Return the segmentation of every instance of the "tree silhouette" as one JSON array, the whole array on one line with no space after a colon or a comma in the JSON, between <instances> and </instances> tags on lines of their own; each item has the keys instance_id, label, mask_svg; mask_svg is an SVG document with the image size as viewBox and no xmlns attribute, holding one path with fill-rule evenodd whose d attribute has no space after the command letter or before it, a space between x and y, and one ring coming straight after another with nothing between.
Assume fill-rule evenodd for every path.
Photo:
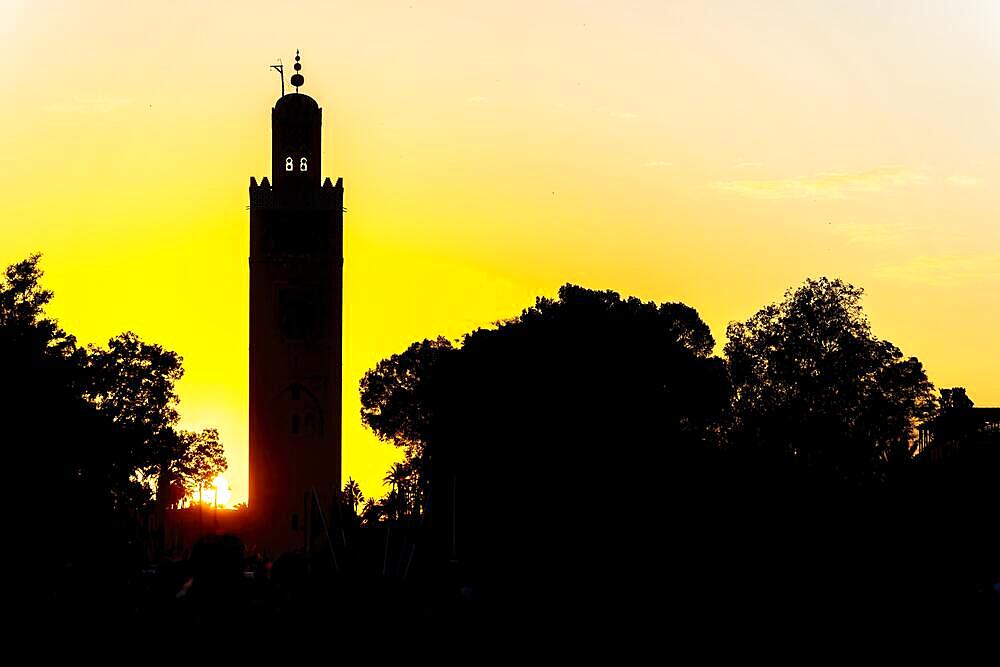
<instances>
[{"instance_id":1,"label":"tree silhouette","mask_svg":"<svg viewBox=\"0 0 1000 667\"><path fill-rule=\"evenodd\" d=\"M45 498L87 492L89 500L79 498L75 506L106 500L130 487L130 438L107 419L98 414L83 396L89 383L85 351L77 346L75 338L61 329L55 321L45 316L44 309L54 295L41 287L40 255L36 254L7 268L0 282L0 396L1 424L8 442L23 444L21 448L9 450L9 454L16 456L18 476L10 482L29 485L33 476L46 475L55 480L53 492Z\"/></svg>"},{"instance_id":2,"label":"tree silhouette","mask_svg":"<svg viewBox=\"0 0 1000 667\"><path fill-rule=\"evenodd\" d=\"M14 498L32 498L30 521L24 528L25 543L32 545L33 562L43 574L36 580L49 591L38 593L40 599L63 599L82 586L101 585L102 591L89 593L91 599L110 599L113 587L125 585L149 544L142 520L151 496L150 479L164 463L184 462L191 440L175 432L176 400L172 385L181 373L179 357L157 346L142 343L133 333L113 338L107 349L82 348L43 311L54 295L41 286L40 255L34 255L7 268L0 280L0 432L3 443L13 443L7 450L10 475L6 487ZM221 452L198 436L193 458L216 459ZM166 475L160 495L165 506L178 491Z\"/></svg>"},{"instance_id":3,"label":"tree silhouette","mask_svg":"<svg viewBox=\"0 0 1000 667\"><path fill-rule=\"evenodd\" d=\"M209 428L198 432L182 431L178 432L179 442L179 453L167 462L167 477L180 483L188 497L193 496L196 491L200 493L203 488L212 484L216 478L226 470L228 465L217 429Z\"/></svg>"},{"instance_id":4,"label":"tree silhouette","mask_svg":"<svg viewBox=\"0 0 1000 667\"><path fill-rule=\"evenodd\" d=\"M968 396L965 388L961 387L956 387L952 388L942 388L940 391L940 410L945 411L959 409L965 409L974 407L974 403Z\"/></svg>"},{"instance_id":5,"label":"tree silhouette","mask_svg":"<svg viewBox=\"0 0 1000 667\"><path fill-rule=\"evenodd\" d=\"M379 438L405 450L409 460L419 459L433 419L432 408L434 403L433 388L428 381L440 364L442 359L456 351L447 339L439 337L433 340L426 339L412 344L404 351L381 361L362 378L360 386L362 407L361 412L362 420Z\"/></svg>"},{"instance_id":6,"label":"tree silhouette","mask_svg":"<svg viewBox=\"0 0 1000 667\"><path fill-rule=\"evenodd\" d=\"M710 356L715 341L694 308L674 303L656 304L565 284L555 299L540 298L518 317L469 333L456 348L443 339L420 342L374 367L362 382L362 418L380 437L420 452L407 459L425 483L430 519L439 531L456 524L458 555L499 595L509 595L558 563L564 576L600 566L607 572L620 558L635 556L634 571L645 571L639 562L653 553L639 545L650 533L635 529L639 521L673 512L697 477L689 469L713 454L729 399L724 361ZM638 517L622 516L603 493L608 479L629 479L629 491L648 512ZM398 491L408 489L398 468L385 478Z\"/></svg>"},{"instance_id":7,"label":"tree silhouette","mask_svg":"<svg viewBox=\"0 0 1000 667\"><path fill-rule=\"evenodd\" d=\"M382 519L386 513L384 501L372 498L368 498L365 502L361 512L361 520L364 525L373 525Z\"/></svg>"},{"instance_id":8,"label":"tree silhouette","mask_svg":"<svg viewBox=\"0 0 1000 667\"><path fill-rule=\"evenodd\" d=\"M176 407L178 401L174 386L183 374L180 356L157 345L145 343L132 332L126 332L109 340L107 349L89 346L87 358L90 383L84 396L103 414L109 417L122 428L134 434L140 446L131 457L143 477L155 476L165 489L169 486L171 463L182 456L185 444L174 429L179 416Z\"/></svg>"},{"instance_id":9,"label":"tree silhouette","mask_svg":"<svg viewBox=\"0 0 1000 667\"><path fill-rule=\"evenodd\" d=\"M457 352L451 343L443 337L414 342L404 351L381 361L363 377L360 384L362 421L380 438L404 450L405 458L402 467L392 467L383 480L390 488L388 512L398 518L409 513L419 513L426 497L427 440L433 420L432 410L437 399L430 381L444 358ZM403 492L394 492L398 484Z\"/></svg>"},{"instance_id":10,"label":"tree silhouette","mask_svg":"<svg viewBox=\"0 0 1000 667\"><path fill-rule=\"evenodd\" d=\"M863 290L838 280L808 280L799 288L787 291L783 302L765 307L745 322L732 323L727 330L728 340L725 350L735 391L733 405L733 444L756 448L762 455L788 459L847 478L869 477L881 464L908 459L918 420L928 417L934 406L932 387L918 359L905 357L893 343L875 338L860 303Z\"/></svg>"},{"instance_id":11,"label":"tree silhouette","mask_svg":"<svg viewBox=\"0 0 1000 667\"><path fill-rule=\"evenodd\" d=\"M38 567L38 599L61 600L82 583L74 581L76 571L90 569L95 580L103 576L106 593L123 584L127 568L139 555L135 547L142 542L140 526L128 512L142 493L133 476L132 455L137 448L134 437L95 409L82 395L89 383L85 351L78 347L74 339L43 313L53 294L41 286L40 256L36 254L7 268L0 280L0 438L4 442L7 471L5 488L10 495L8 506L26 508L12 515L16 523L8 529L32 547L29 567Z\"/></svg>"},{"instance_id":12,"label":"tree silhouette","mask_svg":"<svg viewBox=\"0 0 1000 667\"><path fill-rule=\"evenodd\" d=\"M143 342L135 333L126 332L109 340L107 349L89 345L86 358L89 382L84 395L102 414L108 416L116 425L132 434L136 447L129 457L134 473L141 481L154 485L161 509L171 504L171 486L177 480L191 494L209 484L226 469L227 464L216 429L206 429L198 433L176 430L178 418L175 384L183 375L182 358L157 344Z\"/></svg>"},{"instance_id":13,"label":"tree silhouette","mask_svg":"<svg viewBox=\"0 0 1000 667\"><path fill-rule=\"evenodd\" d=\"M394 463L384 477L382 482L391 488L386 498L386 506L392 513L396 519L400 519L417 516L420 511L420 498L417 469L410 461Z\"/></svg>"},{"instance_id":14,"label":"tree silhouette","mask_svg":"<svg viewBox=\"0 0 1000 667\"><path fill-rule=\"evenodd\" d=\"M344 502L351 510L353 514L358 515L358 505L365 500L364 495L356 481L349 477L347 482L345 483L342 495Z\"/></svg>"}]
</instances>

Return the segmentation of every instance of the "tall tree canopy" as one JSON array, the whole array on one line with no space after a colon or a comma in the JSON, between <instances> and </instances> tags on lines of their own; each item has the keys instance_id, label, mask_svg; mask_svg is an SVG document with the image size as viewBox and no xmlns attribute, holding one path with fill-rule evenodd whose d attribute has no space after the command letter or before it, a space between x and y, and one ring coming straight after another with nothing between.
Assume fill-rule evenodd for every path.
<instances>
[{"instance_id":1,"label":"tall tree canopy","mask_svg":"<svg viewBox=\"0 0 1000 667\"><path fill-rule=\"evenodd\" d=\"M723 361L710 356L715 341L694 309L678 303L655 304L634 298L622 299L617 293L564 285L555 300L540 298L517 318L467 335L459 353L445 358L435 391L446 399L431 412L435 419L430 437L439 436L464 456L485 453L484 459L500 456L521 476L550 466L567 471L573 467L590 477L602 477L612 470L633 467L636 461L678 456L683 449L715 440L715 426L728 401Z\"/></svg>"},{"instance_id":2,"label":"tall tree canopy","mask_svg":"<svg viewBox=\"0 0 1000 667\"><path fill-rule=\"evenodd\" d=\"M165 485L174 484L178 491L171 499L170 505L176 505L180 498L186 497L190 499L200 496L203 489L212 485L218 476L225 472L227 463L217 429L207 428L199 432L187 431L177 431L177 442L175 448L168 450L172 455L167 461L166 475L163 481L159 481L158 487L163 489Z\"/></svg>"},{"instance_id":3,"label":"tall tree canopy","mask_svg":"<svg viewBox=\"0 0 1000 667\"><path fill-rule=\"evenodd\" d=\"M491 574L497 591L504 589L501 580L525 582L559 561L565 572L594 565L601 550L609 557L646 552L626 549L615 543L649 534L634 528L650 516L677 515L684 505L683 491L696 483L689 467L712 453L728 403L728 386L724 361L710 356L715 341L694 308L675 303L657 304L566 284L555 299L540 298L516 318L467 334L457 348L442 339L417 343L373 368L362 381L362 418L380 437L408 448L419 442L421 457L408 463L426 480L432 518L455 517L462 561ZM398 490L413 488L394 471L387 478Z\"/></svg>"},{"instance_id":4,"label":"tall tree canopy","mask_svg":"<svg viewBox=\"0 0 1000 667\"><path fill-rule=\"evenodd\" d=\"M447 339L439 337L433 340L425 340L414 343L406 350L381 361L362 378L360 385L363 421L381 439L409 450L419 450L425 441L430 428L432 396L429 379L439 366L443 356L456 351Z\"/></svg>"},{"instance_id":5,"label":"tall tree canopy","mask_svg":"<svg viewBox=\"0 0 1000 667\"><path fill-rule=\"evenodd\" d=\"M31 499L35 528L58 524L68 526L66 535L48 531L33 542L43 552L49 545L67 560L132 548L136 543L134 512L148 504L152 491L149 482L157 478L169 487L171 473L184 482L223 468L226 462L214 430L198 434L178 433L175 384L182 374L181 357L157 345L145 343L130 332L111 339L107 348L82 347L43 312L53 293L42 288L38 254L8 267L0 281L0 436L5 444L11 472L7 486L17 500Z\"/></svg>"},{"instance_id":6,"label":"tall tree canopy","mask_svg":"<svg viewBox=\"0 0 1000 667\"><path fill-rule=\"evenodd\" d=\"M556 300L541 298L517 318L467 334L458 349L443 337L414 343L405 351L382 361L361 380L362 419L379 437L402 447L420 447L435 435L454 430L459 421L468 427L481 417L489 419L490 430L478 426L465 440L495 439L494 434L514 423L526 427L506 446L514 447L540 433L556 437L547 444L550 449L569 447L581 422L599 422L612 440L623 439L625 433L656 424L658 431L671 426L698 441L713 438L710 427L724 408L726 396L725 375L721 360L709 357L715 341L695 310L677 302L658 305L625 298L611 291L600 292L566 284ZM542 412L536 409L535 399L547 408Z\"/></svg>"},{"instance_id":7,"label":"tall tree canopy","mask_svg":"<svg viewBox=\"0 0 1000 667\"><path fill-rule=\"evenodd\" d=\"M760 449L762 453L799 460L807 465L853 477L875 470L881 463L909 458L917 420L925 418L934 407L932 387L918 359L904 356L894 344L875 337L860 304L863 290L839 280L819 278L787 292L783 301L763 308L747 321L730 324L725 350L734 387L734 442Z\"/></svg>"},{"instance_id":8,"label":"tall tree canopy","mask_svg":"<svg viewBox=\"0 0 1000 667\"><path fill-rule=\"evenodd\" d=\"M86 368L86 351L76 346L76 340L43 313L53 294L41 286L40 255L34 255L7 268L0 283L0 424L7 447L5 453L13 462L7 486L17 496L34 495L43 508L52 508L65 491L69 498L86 490L88 496L75 499L77 507L96 501L111 490L127 488L131 471L123 474L123 467L116 464L125 458L126 438L98 413L83 395L90 381ZM32 494L44 478L56 493Z\"/></svg>"}]
</instances>

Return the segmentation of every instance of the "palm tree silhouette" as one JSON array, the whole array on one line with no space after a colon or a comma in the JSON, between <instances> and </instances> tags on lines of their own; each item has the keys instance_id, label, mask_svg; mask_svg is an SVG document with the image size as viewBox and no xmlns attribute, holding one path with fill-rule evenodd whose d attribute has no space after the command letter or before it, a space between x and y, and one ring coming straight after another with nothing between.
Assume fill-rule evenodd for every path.
<instances>
[{"instance_id":1,"label":"palm tree silhouette","mask_svg":"<svg viewBox=\"0 0 1000 667\"><path fill-rule=\"evenodd\" d=\"M343 497L346 504L351 508L352 511L356 516L359 503L364 502L365 498L357 482L349 477L343 489Z\"/></svg>"},{"instance_id":2,"label":"palm tree silhouette","mask_svg":"<svg viewBox=\"0 0 1000 667\"><path fill-rule=\"evenodd\" d=\"M397 519L403 518L408 512L412 469L405 463L394 463L382 481L391 488L386 504L391 507Z\"/></svg>"},{"instance_id":3,"label":"palm tree silhouette","mask_svg":"<svg viewBox=\"0 0 1000 667\"><path fill-rule=\"evenodd\" d=\"M362 509L361 518L364 525L371 525L377 523L381 517L385 512L385 508L383 502L371 498L367 498Z\"/></svg>"}]
</instances>

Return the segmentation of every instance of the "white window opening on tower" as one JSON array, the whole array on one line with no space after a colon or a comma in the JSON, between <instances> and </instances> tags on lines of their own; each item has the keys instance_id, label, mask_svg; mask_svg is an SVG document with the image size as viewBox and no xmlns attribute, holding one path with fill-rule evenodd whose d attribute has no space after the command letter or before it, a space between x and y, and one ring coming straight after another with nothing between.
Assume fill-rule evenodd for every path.
<instances>
[{"instance_id":1,"label":"white window opening on tower","mask_svg":"<svg viewBox=\"0 0 1000 667\"><path fill-rule=\"evenodd\" d=\"M294 162L293 158L289 156L289 157L286 158L285 165L285 170L291 172L289 171L294 171Z\"/></svg>"},{"instance_id":2,"label":"white window opening on tower","mask_svg":"<svg viewBox=\"0 0 1000 667\"><path fill-rule=\"evenodd\" d=\"M302 157L300 161L300 171L305 172L308 170L307 159L306 157Z\"/></svg>"}]
</instances>

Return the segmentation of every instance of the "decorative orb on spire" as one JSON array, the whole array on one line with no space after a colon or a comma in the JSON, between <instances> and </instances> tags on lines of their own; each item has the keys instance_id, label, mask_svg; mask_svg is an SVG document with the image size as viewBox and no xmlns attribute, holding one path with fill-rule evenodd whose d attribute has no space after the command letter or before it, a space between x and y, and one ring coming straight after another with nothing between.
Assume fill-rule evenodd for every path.
<instances>
[{"instance_id":1,"label":"decorative orb on spire","mask_svg":"<svg viewBox=\"0 0 1000 667\"><path fill-rule=\"evenodd\" d=\"M297 72L291 77L290 82L295 87L297 92L299 87L303 85L304 81L304 77L299 73L302 67L300 60L299 50L297 48L295 59L294 70Z\"/></svg>"}]
</instances>

